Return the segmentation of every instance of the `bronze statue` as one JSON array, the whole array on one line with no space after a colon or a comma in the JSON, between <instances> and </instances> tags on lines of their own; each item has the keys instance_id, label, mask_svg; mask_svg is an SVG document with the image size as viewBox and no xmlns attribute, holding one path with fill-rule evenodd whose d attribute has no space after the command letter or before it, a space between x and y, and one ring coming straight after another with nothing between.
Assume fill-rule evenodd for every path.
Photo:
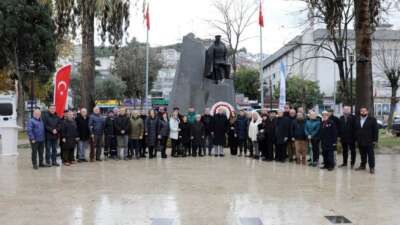
<instances>
[{"instance_id":1,"label":"bronze statue","mask_svg":"<svg viewBox=\"0 0 400 225\"><path fill-rule=\"evenodd\" d=\"M221 36L217 35L213 44L206 50L206 54L205 65L204 75L206 78L214 80L217 85L218 81L222 81L224 79L229 79L230 77L230 70L231 66L227 61L227 49L225 45L221 40Z\"/></svg>"}]
</instances>

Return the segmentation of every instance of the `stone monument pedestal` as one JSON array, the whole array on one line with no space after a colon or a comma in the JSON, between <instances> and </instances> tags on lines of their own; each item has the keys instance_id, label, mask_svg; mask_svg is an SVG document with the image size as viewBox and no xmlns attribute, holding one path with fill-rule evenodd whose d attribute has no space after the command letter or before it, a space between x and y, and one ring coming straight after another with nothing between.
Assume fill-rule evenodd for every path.
<instances>
[{"instance_id":1,"label":"stone monument pedestal","mask_svg":"<svg viewBox=\"0 0 400 225\"><path fill-rule=\"evenodd\" d=\"M188 107L194 107L197 113L201 113L207 107L211 108L216 102L226 102L235 107L235 97L234 84L232 79L226 79L216 85L214 80L208 79L204 77L205 59L205 55L206 49L202 42L195 37L194 34L187 34L183 39L181 55L176 72L173 87L170 96L168 111L171 112L174 107L179 107L182 113L186 115Z\"/></svg>"}]
</instances>

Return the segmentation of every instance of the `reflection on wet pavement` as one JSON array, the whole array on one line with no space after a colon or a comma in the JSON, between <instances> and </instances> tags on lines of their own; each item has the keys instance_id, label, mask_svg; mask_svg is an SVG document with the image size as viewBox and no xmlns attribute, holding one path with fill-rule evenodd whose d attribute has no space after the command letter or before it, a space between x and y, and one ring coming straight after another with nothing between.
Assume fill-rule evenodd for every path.
<instances>
[{"instance_id":1,"label":"reflection on wet pavement","mask_svg":"<svg viewBox=\"0 0 400 225\"><path fill-rule=\"evenodd\" d=\"M164 160L114 161L81 164L68 167L46 168L35 171L31 169L29 156L30 151L21 151L18 158L6 157L0 158L0 225L34 224L53 225L84 225L88 224L111 225L233 225L261 224L266 225L326 225L333 224L324 216L342 215L356 225L400 225L400 155L378 155L376 175L371 175L366 172L358 172L347 169L337 169L332 172L292 164L268 163L245 158L227 156L223 158L206 157L202 158L176 158Z\"/></svg>"}]
</instances>

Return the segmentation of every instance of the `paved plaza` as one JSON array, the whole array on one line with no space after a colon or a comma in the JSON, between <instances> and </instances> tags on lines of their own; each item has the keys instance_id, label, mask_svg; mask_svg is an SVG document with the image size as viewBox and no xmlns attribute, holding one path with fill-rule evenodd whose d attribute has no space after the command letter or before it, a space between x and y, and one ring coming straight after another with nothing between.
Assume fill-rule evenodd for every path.
<instances>
[{"instance_id":1,"label":"paved plaza","mask_svg":"<svg viewBox=\"0 0 400 225\"><path fill-rule=\"evenodd\" d=\"M400 155L377 155L376 175L372 175L367 172L359 172L348 169L337 169L333 172L289 163L264 162L242 157L227 156L223 158L208 157L198 158L169 158L165 160L113 161L78 164L70 167L44 168L36 171L32 169L28 150L20 150L19 158L11 157L0 158L0 225L7 225L70 225L91 224L108 225L112 224L157 225L324 225L334 224L325 216L342 216L347 219L336 221L360 225L393 225L400 224Z\"/></svg>"}]
</instances>

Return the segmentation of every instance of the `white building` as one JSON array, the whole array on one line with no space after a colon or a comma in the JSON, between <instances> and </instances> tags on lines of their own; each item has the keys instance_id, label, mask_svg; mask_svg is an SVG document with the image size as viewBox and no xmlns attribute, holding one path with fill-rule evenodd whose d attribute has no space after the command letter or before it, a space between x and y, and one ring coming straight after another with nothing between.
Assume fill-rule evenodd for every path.
<instances>
[{"instance_id":1,"label":"white building","mask_svg":"<svg viewBox=\"0 0 400 225\"><path fill-rule=\"evenodd\" d=\"M171 49L165 49L161 50L160 56L163 63L163 67L158 71L157 77L153 84L153 86L151 92L154 93L162 93L162 97L169 100L169 96L172 89L176 70L180 55L180 53L174 49L170 48Z\"/></svg>"},{"instance_id":2,"label":"white building","mask_svg":"<svg viewBox=\"0 0 400 225\"><path fill-rule=\"evenodd\" d=\"M325 29L308 29L271 55L264 61L263 76L264 82L268 84L271 78L273 88L279 84L280 78L280 65L282 61L286 68L286 77L295 76L300 76L304 78L318 82L322 93L324 93L324 99L323 104L318 108L329 108L334 107L339 110L339 106L335 106L335 94L337 89L336 84L339 79L339 74L337 66L332 60L324 58L314 58L307 60L304 59L315 56L331 56L328 50L322 50L317 54L314 47L298 44L300 43L319 44L323 41L327 41L328 34ZM376 58L373 56L373 77L374 81L375 111L378 116L383 116L388 114L390 109L390 88L382 73L374 66ZM389 46L395 43L400 43L400 30L383 29L379 29L374 33L373 48L379 48L380 45ZM353 51L355 47L354 31L349 31L349 51ZM353 71L354 80L356 75L356 64L354 64ZM399 106L397 106L397 111L400 111Z\"/></svg>"}]
</instances>

